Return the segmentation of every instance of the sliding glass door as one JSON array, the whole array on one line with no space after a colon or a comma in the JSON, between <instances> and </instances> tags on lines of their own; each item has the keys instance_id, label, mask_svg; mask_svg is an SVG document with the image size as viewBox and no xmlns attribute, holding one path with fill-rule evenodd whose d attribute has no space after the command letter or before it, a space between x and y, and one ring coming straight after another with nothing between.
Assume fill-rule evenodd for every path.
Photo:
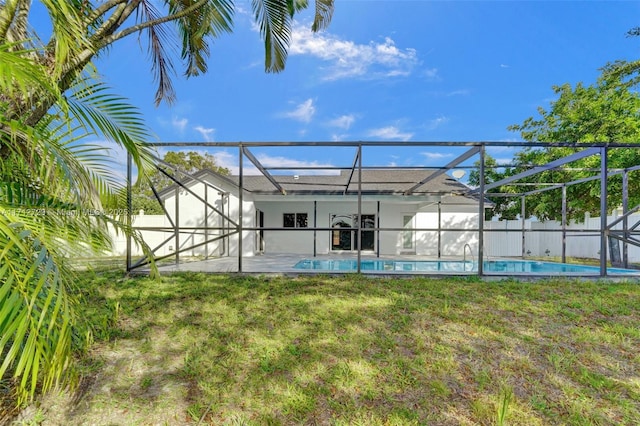
<instances>
[{"instance_id":1,"label":"sliding glass door","mask_svg":"<svg viewBox=\"0 0 640 426\"><path fill-rule=\"evenodd\" d=\"M331 232L331 251L346 251L357 250L358 246L358 238L357 231L350 229L357 227L357 215L353 214L345 215L337 215L333 214L331 217L331 226L333 229ZM360 219L361 237L361 249L364 251L375 251L375 231L372 229L375 228L375 215L361 215Z\"/></svg>"}]
</instances>

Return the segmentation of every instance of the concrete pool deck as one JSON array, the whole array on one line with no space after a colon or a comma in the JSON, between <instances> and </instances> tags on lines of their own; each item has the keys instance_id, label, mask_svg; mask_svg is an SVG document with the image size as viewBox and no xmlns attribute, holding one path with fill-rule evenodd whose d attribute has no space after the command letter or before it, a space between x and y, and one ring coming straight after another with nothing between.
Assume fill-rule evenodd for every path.
<instances>
[{"instance_id":1,"label":"concrete pool deck","mask_svg":"<svg viewBox=\"0 0 640 426\"><path fill-rule=\"evenodd\" d=\"M357 260L357 255L319 255L315 256L294 254L266 254L242 258L242 272L254 274L262 273L269 274L304 274L351 273L347 271L327 271L303 269L297 269L293 266L302 260L308 259L319 260ZM215 273L238 273L238 257L225 257L196 261L188 261L183 263L163 265L158 268L161 273L166 273L178 271L185 271ZM375 255L363 255L360 260L404 260L419 261L438 260L437 257L412 255L375 257ZM462 260L461 256L460 257L442 258L439 260ZM376 273L394 272L392 271L366 271ZM396 272L400 275L407 272Z\"/></svg>"},{"instance_id":2,"label":"concrete pool deck","mask_svg":"<svg viewBox=\"0 0 640 426\"><path fill-rule=\"evenodd\" d=\"M320 261L337 260L356 260L358 256L351 254L313 255L287 254L266 254L242 258L242 273L251 274L284 275L320 275L351 274L357 271L300 269L293 267L302 260L316 260ZM238 257L224 257L204 260L198 260L183 258L181 264L165 263L158 267L160 273L169 274L173 272L184 271L210 273L238 273ZM432 271L392 270L378 270L364 269L360 272L367 275L388 276L477 276L477 271L444 270ZM440 261L445 262L450 261L459 262L464 260L461 256L441 257L432 256L410 255L383 256L379 257L369 254L362 254L361 261ZM483 277L512 277L520 279L530 276L536 278L556 276L595 278L603 278L597 273L562 273L554 272L538 274L525 273L495 272L485 271ZM640 271L631 275L607 274L611 278L639 278ZM148 267L132 272L144 274L148 273ZM501 261L507 259L490 258L485 258L485 261ZM514 258L510 260L518 261L523 259ZM467 257L467 261L476 259Z\"/></svg>"}]
</instances>

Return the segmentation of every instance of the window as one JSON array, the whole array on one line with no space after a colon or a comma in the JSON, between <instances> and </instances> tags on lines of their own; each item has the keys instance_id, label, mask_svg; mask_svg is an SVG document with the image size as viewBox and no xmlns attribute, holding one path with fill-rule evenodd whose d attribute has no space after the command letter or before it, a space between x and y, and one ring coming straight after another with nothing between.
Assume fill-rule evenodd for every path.
<instances>
[{"instance_id":1,"label":"window","mask_svg":"<svg viewBox=\"0 0 640 426\"><path fill-rule=\"evenodd\" d=\"M411 250L415 249L415 232L413 224L414 222L414 217L411 215L403 215L403 223L402 244L402 248L405 250Z\"/></svg>"},{"instance_id":2,"label":"window","mask_svg":"<svg viewBox=\"0 0 640 426\"><path fill-rule=\"evenodd\" d=\"M283 227L288 228L304 228L308 227L308 213L283 213Z\"/></svg>"}]
</instances>

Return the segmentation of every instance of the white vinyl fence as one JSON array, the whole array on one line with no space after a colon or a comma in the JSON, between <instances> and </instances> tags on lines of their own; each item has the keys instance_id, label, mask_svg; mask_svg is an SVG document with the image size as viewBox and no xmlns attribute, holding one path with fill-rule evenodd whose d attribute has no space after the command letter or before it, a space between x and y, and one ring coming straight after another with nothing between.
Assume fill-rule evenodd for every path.
<instances>
[{"instance_id":1,"label":"white vinyl fence","mask_svg":"<svg viewBox=\"0 0 640 426\"><path fill-rule=\"evenodd\" d=\"M562 224L558 221L545 221L525 220L524 225L525 233L522 232L523 224L521 220L485 221L485 229L491 231L485 233L484 241L485 255L499 257L509 257L522 256L524 243L524 255L539 257L550 256L557 257L562 255ZM586 215L583 222L572 221L566 225L566 256L570 257L598 259L600 255L600 217L592 218ZM628 256L629 262L640 262L640 248L632 245L628 245ZM633 214L628 217L628 229L640 221L640 214ZM607 223L611 223L619 217L615 212L613 216L608 216ZM619 222L613 229L618 230L623 230L623 223ZM620 241L620 251L624 245Z\"/></svg>"}]
</instances>

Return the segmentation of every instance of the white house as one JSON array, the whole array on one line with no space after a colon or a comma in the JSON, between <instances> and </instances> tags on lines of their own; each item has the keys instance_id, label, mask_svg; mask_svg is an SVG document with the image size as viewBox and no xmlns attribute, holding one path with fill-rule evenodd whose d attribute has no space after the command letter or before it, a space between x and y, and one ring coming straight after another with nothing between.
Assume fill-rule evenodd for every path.
<instances>
[{"instance_id":1,"label":"white house","mask_svg":"<svg viewBox=\"0 0 640 426\"><path fill-rule=\"evenodd\" d=\"M479 225L479 205L477 196L470 195L470 188L436 169L354 169L331 175L284 176L277 175L224 176L209 170L198 172L180 185L174 185L159 192L168 216L163 222L165 227L154 240L166 242L163 249L179 247L184 254L210 257L237 256L240 246L243 256L284 253L308 256L327 254L353 253L360 248L364 254L389 255L462 256L466 244L477 250ZM358 227L362 232L358 243ZM145 231L145 241L151 232ZM179 225L178 232L173 225Z\"/></svg>"}]
</instances>

